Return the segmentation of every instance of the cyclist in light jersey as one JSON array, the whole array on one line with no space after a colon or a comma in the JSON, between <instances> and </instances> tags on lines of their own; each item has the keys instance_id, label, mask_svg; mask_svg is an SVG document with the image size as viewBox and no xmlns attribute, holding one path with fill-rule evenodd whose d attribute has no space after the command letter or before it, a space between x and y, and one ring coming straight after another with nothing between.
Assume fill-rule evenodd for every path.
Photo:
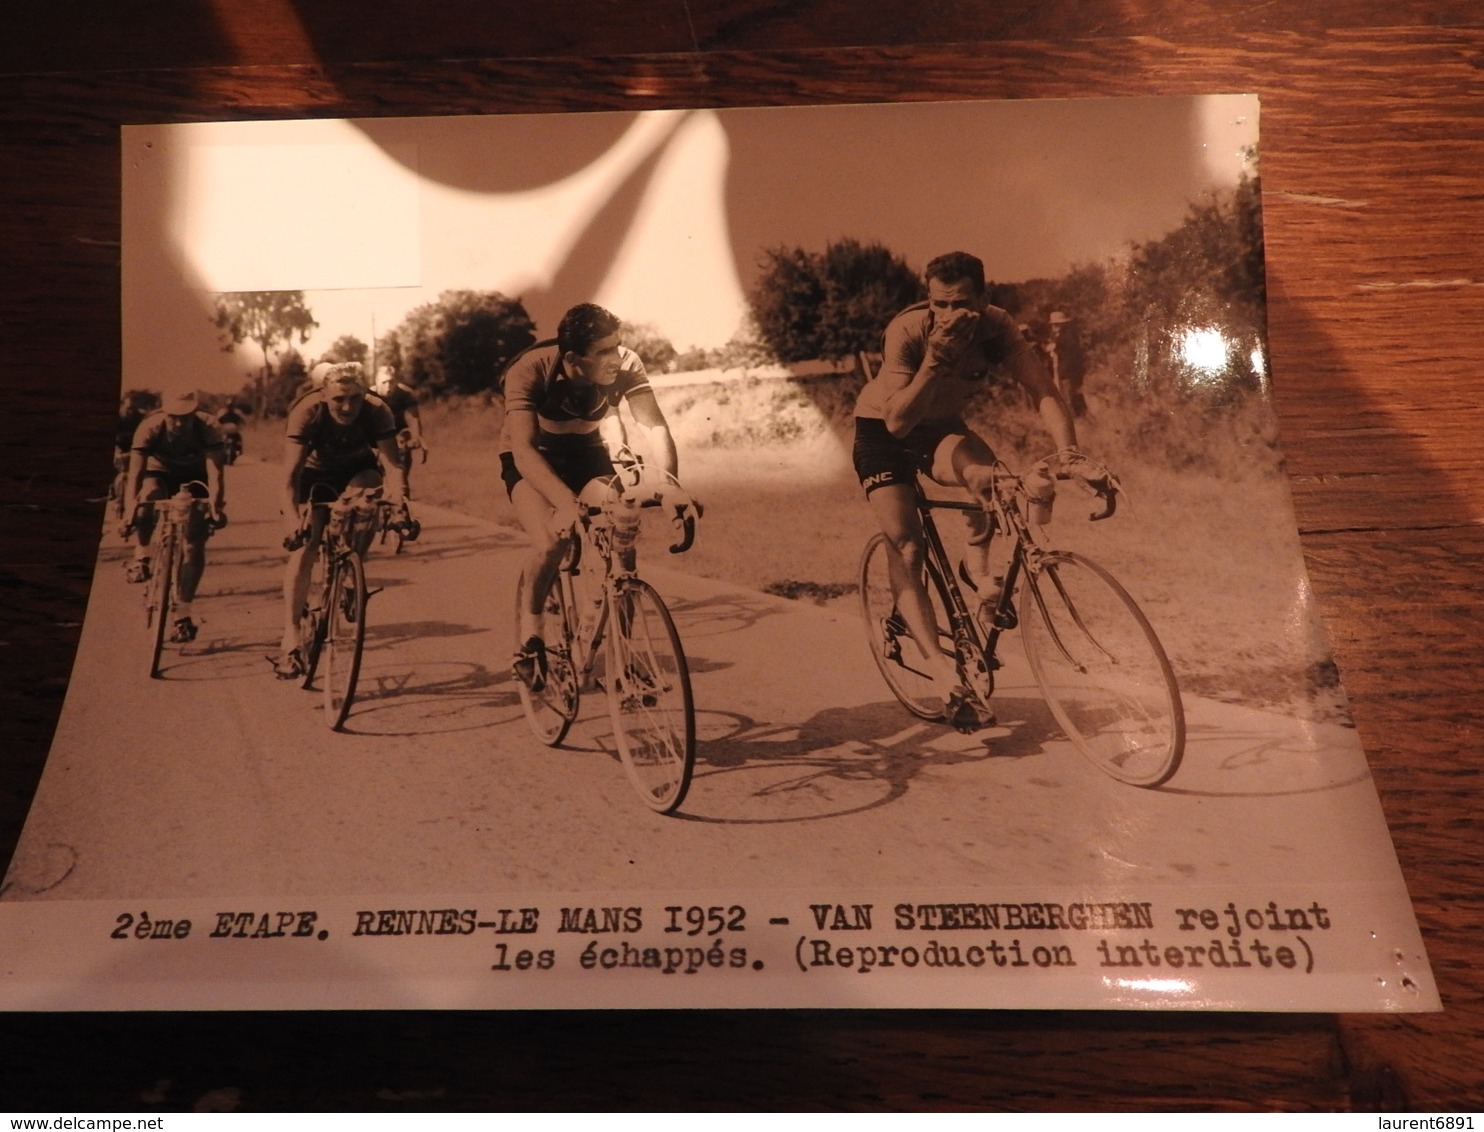
<instances>
[{"instance_id":1,"label":"cyclist in light jersey","mask_svg":"<svg viewBox=\"0 0 1484 1132\"><path fill-rule=\"evenodd\" d=\"M648 441L644 446L666 473L677 474L677 459L673 439L639 356L620 343L620 320L606 309L591 303L574 306L562 317L556 339L537 343L509 362L502 380L506 412L500 455L503 483L533 546L524 567L527 602L519 611L518 637L523 643L514 660L513 673L537 692L544 686L546 668L541 611L579 513L578 495L590 480L615 474L609 448L624 439L617 408L625 400Z\"/></svg>"}]
</instances>

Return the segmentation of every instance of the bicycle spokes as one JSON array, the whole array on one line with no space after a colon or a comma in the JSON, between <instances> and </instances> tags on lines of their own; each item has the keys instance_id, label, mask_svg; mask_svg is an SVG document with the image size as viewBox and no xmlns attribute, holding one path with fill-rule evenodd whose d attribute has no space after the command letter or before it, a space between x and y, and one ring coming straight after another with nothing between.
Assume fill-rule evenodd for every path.
<instances>
[{"instance_id":1,"label":"bicycle spokes","mask_svg":"<svg viewBox=\"0 0 1484 1132\"><path fill-rule=\"evenodd\" d=\"M609 703L619 754L633 786L648 806L660 812L671 812L681 804L690 783L695 758L695 725L688 670L675 625L656 590L638 579L629 579L615 593L616 609L609 641Z\"/></svg>"},{"instance_id":2,"label":"bicycle spokes","mask_svg":"<svg viewBox=\"0 0 1484 1132\"><path fill-rule=\"evenodd\" d=\"M1022 599L1024 642L1028 660L1054 717L1077 749L1107 774L1135 785L1155 786L1169 779L1180 763L1184 745L1183 708L1173 671L1155 633L1131 596L1106 570L1080 555L1056 551L1026 577L1027 597Z\"/></svg>"}]
</instances>

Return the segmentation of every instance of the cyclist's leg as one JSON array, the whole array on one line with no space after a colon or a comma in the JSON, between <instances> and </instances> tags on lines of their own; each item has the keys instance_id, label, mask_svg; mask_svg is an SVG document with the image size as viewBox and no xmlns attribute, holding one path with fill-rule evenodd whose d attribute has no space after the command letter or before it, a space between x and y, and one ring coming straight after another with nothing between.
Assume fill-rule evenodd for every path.
<instances>
[{"instance_id":1,"label":"cyclist's leg","mask_svg":"<svg viewBox=\"0 0 1484 1132\"><path fill-rule=\"evenodd\" d=\"M131 582L141 582L147 579L151 566L151 542L157 520L156 504L169 496L169 485L158 476L146 472L135 501L151 504L139 511L133 534L134 550L131 561L126 567L126 575Z\"/></svg>"},{"instance_id":2,"label":"cyclist's leg","mask_svg":"<svg viewBox=\"0 0 1484 1132\"><path fill-rule=\"evenodd\" d=\"M399 443L398 450L397 462L403 474L404 488L404 498L409 501L413 499L413 494L411 484L411 470L413 463L412 450L409 444Z\"/></svg>"},{"instance_id":3,"label":"cyclist's leg","mask_svg":"<svg viewBox=\"0 0 1484 1132\"><path fill-rule=\"evenodd\" d=\"M509 453L501 453L502 478L520 523L530 539L531 548L522 565L522 590L525 600L518 604L516 634L517 645L512 666L514 674L534 692L540 692L545 687L546 667L546 631L543 615L548 595L556 577L566 543L560 532L551 531L554 508L534 486L523 478Z\"/></svg>"},{"instance_id":4,"label":"cyclist's leg","mask_svg":"<svg viewBox=\"0 0 1484 1132\"><path fill-rule=\"evenodd\" d=\"M932 454L930 475L937 483L965 488L983 504L985 510L966 514L968 541L974 552L969 566L977 584L992 583L990 559L990 536L988 511L993 501L994 468L996 457L986 441L964 425L946 433Z\"/></svg>"},{"instance_id":5,"label":"cyclist's leg","mask_svg":"<svg viewBox=\"0 0 1484 1132\"><path fill-rule=\"evenodd\" d=\"M283 577L284 617L280 656L275 668L280 677L291 678L303 672L296 673L294 656L300 644L300 613L306 606L311 576L327 518L322 507L311 507L308 536L300 546L288 552ZM315 482L327 483L336 492L344 486L307 472L302 472L297 501L300 507L315 497L311 491ZM305 658L299 657L296 664L302 665Z\"/></svg>"},{"instance_id":6,"label":"cyclist's leg","mask_svg":"<svg viewBox=\"0 0 1484 1132\"><path fill-rule=\"evenodd\" d=\"M916 504L916 486L898 483L876 486L868 494L867 499L876 521L888 540L888 567L898 611L905 621L929 671L946 700L958 684L956 659L940 647L937 621L925 585L923 568L925 551L924 536Z\"/></svg>"},{"instance_id":7,"label":"cyclist's leg","mask_svg":"<svg viewBox=\"0 0 1484 1132\"><path fill-rule=\"evenodd\" d=\"M206 515L198 508L191 511L183 532L183 552L177 586L177 597L173 607L175 623L172 633L173 639L179 642L193 640L196 633L192 606L206 563L205 545L209 534L209 523ZM197 498L205 498L205 488L196 487L191 490Z\"/></svg>"}]
</instances>

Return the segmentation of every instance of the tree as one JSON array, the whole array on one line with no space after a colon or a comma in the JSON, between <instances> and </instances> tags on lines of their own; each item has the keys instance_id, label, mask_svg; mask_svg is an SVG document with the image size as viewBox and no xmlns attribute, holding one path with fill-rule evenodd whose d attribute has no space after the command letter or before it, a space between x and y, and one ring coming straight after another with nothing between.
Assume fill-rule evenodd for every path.
<instances>
[{"instance_id":1,"label":"tree","mask_svg":"<svg viewBox=\"0 0 1484 1132\"><path fill-rule=\"evenodd\" d=\"M650 324L632 324L623 321L619 330L623 344L637 353L648 370L663 371L678 357L678 352L671 341L660 334L656 327Z\"/></svg>"},{"instance_id":2,"label":"tree","mask_svg":"<svg viewBox=\"0 0 1484 1132\"><path fill-rule=\"evenodd\" d=\"M452 290L443 292L436 301L414 309L378 345L378 364L387 366L401 383L417 389L420 396L434 398L492 390L508 361L535 341L535 326L522 304L497 292Z\"/></svg>"},{"instance_id":3,"label":"tree","mask_svg":"<svg viewBox=\"0 0 1484 1132\"><path fill-rule=\"evenodd\" d=\"M367 367L371 353L369 347L354 335L347 334L338 338L317 360L321 362L338 363L355 362Z\"/></svg>"},{"instance_id":4,"label":"tree","mask_svg":"<svg viewBox=\"0 0 1484 1132\"><path fill-rule=\"evenodd\" d=\"M286 416L288 409L308 387L308 376L309 368L305 360L296 348L291 347L284 351L276 370L265 392L265 412L267 416L274 417Z\"/></svg>"},{"instance_id":5,"label":"tree","mask_svg":"<svg viewBox=\"0 0 1484 1132\"><path fill-rule=\"evenodd\" d=\"M828 244L822 253L778 246L765 252L761 275L748 297L761 339L781 362L794 362L818 359L835 361L878 347L883 328L897 312L924 297L923 285L917 274L900 258L878 243L863 244L851 238Z\"/></svg>"},{"instance_id":6,"label":"tree","mask_svg":"<svg viewBox=\"0 0 1484 1132\"><path fill-rule=\"evenodd\" d=\"M257 373L252 399L254 411L261 415L265 407L269 386L275 370L275 353L297 338L302 345L319 325L305 304L303 291L226 292L217 296L212 321L218 332L223 351L230 352L248 340L258 346L263 358L262 369Z\"/></svg>"},{"instance_id":7,"label":"tree","mask_svg":"<svg viewBox=\"0 0 1484 1132\"><path fill-rule=\"evenodd\" d=\"M1252 355L1265 336L1265 285L1259 187L1256 179L1245 175L1234 190L1192 207L1181 225L1163 238L1133 247L1125 296L1125 317L1133 331L1151 383L1177 393L1200 392L1204 396L1228 397L1235 391L1260 387L1263 376ZM1228 363L1218 373L1208 368L1196 375L1184 355L1192 334L1208 333L1225 348Z\"/></svg>"}]
</instances>

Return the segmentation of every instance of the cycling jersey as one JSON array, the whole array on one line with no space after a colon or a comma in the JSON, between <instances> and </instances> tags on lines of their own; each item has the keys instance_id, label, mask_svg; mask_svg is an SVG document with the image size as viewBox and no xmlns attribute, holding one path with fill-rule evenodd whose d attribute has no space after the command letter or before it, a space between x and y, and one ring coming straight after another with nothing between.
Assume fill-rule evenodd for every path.
<instances>
[{"instance_id":1,"label":"cycling jersey","mask_svg":"<svg viewBox=\"0 0 1484 1132\"><path fill-rule=\"evenodd\" d=\"M502 453L511 451L509 414L522 409L536 413L538 428L536 447L542 451L600 446L599 422L616 410L621 400L652 389L642 359L628 347L619 346L620 367L617 379L608 386L573 379L566 371L557 342L549 341L535 344L514 359L504 373L503 384L507 415L500 446Z\"/></svg>"},{"instance_id":2,"label":"cycling jersey","mask_svg":"<svg viewBox=\"0 0 1484 1132\"><path fill-rule=\"evenodd\" d=\"M160 476L176 484L192 480L205 480L208 455L222 451L224 441L221 433L205 414L198 411L187 416L173 418L162 411L156 411L143 419L136 430L130 448L145 458L144 471L146 475Z\"/></svg>"},{"instance_id":3,"label":"cycling jersey","mask_svg":"<svg viewBox=\"0 0 1484 1132\"><path fill-rule=\"evenodd\" d=\"M380 442L395 436L397 429L390 409L380 397L367 393L356 416L349 424L341 425L335 422L322 398L317 394L303 396L289 410L286 430L288 441L305 446L307 453L303 468L314 471L341 472L348 469L375 466L375 448Z\"/></svg>"},{"instance_id":4,"label":"cycling jersey","mask_svg":"<svg viewBox=\"0 0 1484 1132\"><path fill-rule=\"evenodd\" d=\"M989 381L1002 366L1018 374L1022 366L1040 367L1032 348L1025 340L1013 318L1005 311L991 305L980 314L973 338L949 372L939 377L928 394L929 402L923 421L957 421L969 399L987 388ZM910 383L926 359L929 336L935 316L926 302L905 309L891 320L884 334L882 363L876 376L865 385L857 401L855 416L863 418L885 418L888 398Z\"/></svg>"}]
</instances>

